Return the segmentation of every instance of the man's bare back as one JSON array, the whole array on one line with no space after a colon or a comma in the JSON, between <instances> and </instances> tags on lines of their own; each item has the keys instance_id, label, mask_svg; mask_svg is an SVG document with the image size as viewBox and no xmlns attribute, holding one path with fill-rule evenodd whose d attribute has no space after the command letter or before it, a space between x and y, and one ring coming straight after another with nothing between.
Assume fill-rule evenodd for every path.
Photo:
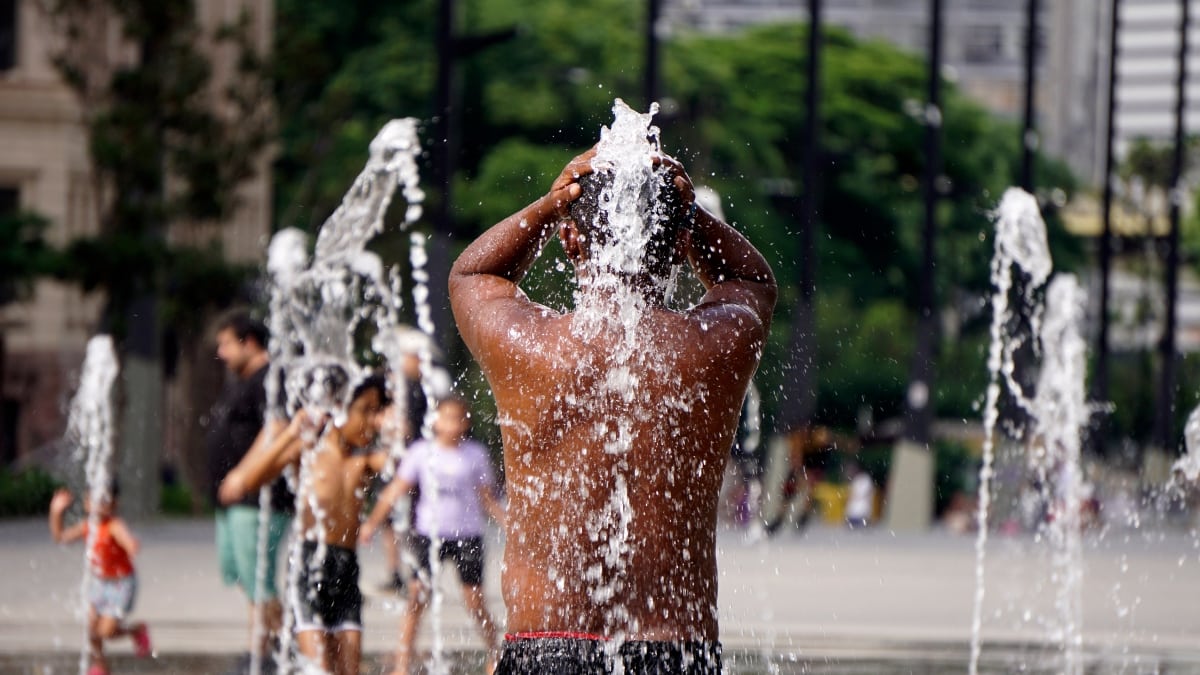
<instances>
[{"instance_id":1,"label":"man's bare back","mask_svg":"<svg viewBox=\"0 0 1200 675\"><path fill-rule=\"evenodd\" d=\"M654 295L636 328L636 355L621 354L626 335L612 328L578 331L578 315L558 313L528 300L516 285L579 193L578 177L590 172L591 151L571 162L546 196L493 227L463 253L451 273L451 299L459 329L491 385L500 416L509 499L503 584L510 633L570 633L658 641L714 641L718 638L715 545L716 507L720 483L747 386L758 364L775 299L774 279L765 261L739 233L701 210L682 241L694 269L709 291L697 306L683 312L671 311ZM567 221L559 235L577 268L586 264L573 222ZM679 166L671 164L686 209L694 199L691 184Z\"/></svg>"}]
</instances>

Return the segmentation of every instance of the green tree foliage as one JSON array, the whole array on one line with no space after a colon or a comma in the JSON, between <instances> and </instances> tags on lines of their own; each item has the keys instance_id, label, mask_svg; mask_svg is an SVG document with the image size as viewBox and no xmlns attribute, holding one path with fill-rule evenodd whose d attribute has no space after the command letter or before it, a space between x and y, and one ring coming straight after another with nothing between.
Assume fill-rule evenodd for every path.
<instances>
[{"instance_id":1,"label":"green tree foliage","mask_svg":"<svg viewBox=\"0 0 1200 675\"><path fill-rule=\"evenodd\" d=\"M89 289L105 290L111 318L118 320L135 297L160 294L169 287L181 313L189 300L218 301L210 284L215 275L227 280L217 288L226 288L243 272L226 266L220 253L171 244L167 232L172 223L222 223L236 210L236 188L254 174L254 162L268 139L269 101L261 73L264 67L250 45L248 16L207 35L198 24L193 0L45 0L45 9L65 38L66 47L55 57L58 70L79 97L85 118L96 186L102 206L99 234L70 243L63 274ZM236 56L231 84L218 92L213 85L213 65L200 46L205 41L234 47ZM109 21L119 27L121 36L133 49L135 58L112 62L95 57L107 46Z\"/></svg>"},{"instance_id":2,"label":"green tree foliage","mask_svg":"<svg viewBox=\"0 0 1200 675\"><path fill-rule=\"evenodd\" d=\"M273 78L279 114L279 150L275 164L276 190L276 221L279 227L299 227L313 232L335 208L366 159L368 143L388 119L411 116L428 122L432 118L435 69L433 33L437 2L429 0L401 3L366 0L346 6L313 0L277 0L277 23Z\"/></svg>"},{"instance_id":3,"label":"green tree foliage","mask_svg":"<svg viewBox=\"0 0 1200 675\"><path fill-rule=\"evenodd\" d=\"M49 274L57 269L58 259L53 250L47 245L42 236L48 224L46 220L37 214L25 212L0 215L0 306L26 297L31 289L33 281L39 276Z\"/></svg>"},{"instance_id":4,"label":"green tree foliage","mask_svg":"<svg viewBox=\"0 0 1200 675\"><path fill-rule=\"evenodd\" d=\"M823 60L818 269L821 405L829 422L847 425L864 402L883 415L897 413L907 379L921 242L925 65L921 58L881 42L861 42L838 30L829 30ZM595 142L617 96L640 109L644 14L639 5L616 0L566 4L549 0L460 1L459 33L476 34L517 26L516 38L459 58L456 166L452 212L461 232L480 231L543 193L566 159ZM787 203L801 175L805 26L779 23L727 35L675 34L663 43L663 109L657 119L667 151L682 159L695 181L721 193L727 217L763 249L781 281L781 301L760 377L768 407L788 405L772 394L789 374L779 370L795 298L797 228ZM317 224L333 209L363 161L370 136L391 116L429 118L436 59L433 42L435 3L358 3L353 11L335 11L310 0L281 0L279 37L286 75L276 75L284 133L279 162L282 225ZM951 307L964 337L945 351L956 389L938 398L941 413L967 416L986 375L978 334L986 325L981 299L987 288L992 228L990 215L1005 188L1016 181L1020 132L1012 122L999 120L946 84L944 194L939 220L937 280L941 304ZM562 283L551 281L557 254L554 243L532 283L534 296L557 306L569 298ZM1083 256L1081 248L1049 214L1057 268L1069 268ZM1071 178L1061 164L1041 158L1038 167L1039 184L1071 191ZM978 388L968 394L972 371L978 371Z\"/></svg>"},{"instance_id":5,"label":"green tree foliage","mask_svg":"<svg viewBox=\"0 0 1200 675\"><path fill-rule=\"evenodd\" d=\"M1168 196L1172 180L1174 143L1138 137L1133 141L1117 168L1120 184L1114 206L1138 217L1146 235L1163 231L1170 217ZM1154 428L1161 364L1159 354L1153 348L1142 351L1118 351L1110 355L1109 426L1112 436L1141 442L1149 441ZM1137 241L1138 233L1125 233L1135 238L1117 243L1113 270L1140 280L1144 293L1138 298L1126 329L1159 324L1164 310L1162 293L1166 246L1160 241L1157 245L1148 237ZM1200 370L1188 358L1178 360L1176 403L1172 423L1175 438L1181 438L1186 419L1196 404ZM1192 209L1182 209L1180 227L1181 275L1197 271L1200 256L1200 193L1193 196ZM1194 171L1195 153L1200 137L1192 136L1185 140L1183 161L1185 191ZM1110 320L1119 321L1117 312L1110 307Z\"/></svg>"}]
</instances>

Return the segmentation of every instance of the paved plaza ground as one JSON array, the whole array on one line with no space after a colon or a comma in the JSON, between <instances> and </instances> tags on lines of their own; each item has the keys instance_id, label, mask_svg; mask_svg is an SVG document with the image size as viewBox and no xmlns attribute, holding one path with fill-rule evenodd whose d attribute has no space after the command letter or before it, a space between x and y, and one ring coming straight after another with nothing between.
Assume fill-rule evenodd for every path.
<instances>
[{"instance_id":1,"label":"paved plaza ground","mask_svg":"<svg viewBox=\"0 0 1200 675\"><path fill-rule=\"evenodd\" d=\"M974 536L936 531L918 534L894 533L878 528L852 532L821 524L805 531L787 530L770 539L756 541L737 530L723 530L719 536L721 639L729 652L783 655L812 664L871 658L904 662L930 655L953 664L947 672L964 672L971 636L977 572ZM1082 570L1082 633L1086 652L1115 666L1112 672L1200 672L1200 542L1192 532L1175 529L1158 531L1113 530L1086 534ZM238 592L221 584L216 569L212 520L163 520L136 526L144 548L137 561L141 589L135 616L150 623L157 652L164 656L231 655L246 648L247 611ZM69 661L77 655L83 634L78 618L82 548L53 545L41 520L0 521L0 672L25 672L12 665L39 656ZM986 654L1020 654L1054 638L1061 625L1055 606L1058 584L1049 555L1028 536L993 537L987 548L982 639ZM382 552L376 547L362 551L366 651L381 660L391 650L403 603L397 596L376 589L384 578ZM455 579L449 580L442 611L428 613L421 636L425 650L433 649L436 635L445 651L476 651L482 644L463 610ZM500 535L491 534L486 586L490 607L502 619L499 578Z\"/></svg>"}]
</instances>

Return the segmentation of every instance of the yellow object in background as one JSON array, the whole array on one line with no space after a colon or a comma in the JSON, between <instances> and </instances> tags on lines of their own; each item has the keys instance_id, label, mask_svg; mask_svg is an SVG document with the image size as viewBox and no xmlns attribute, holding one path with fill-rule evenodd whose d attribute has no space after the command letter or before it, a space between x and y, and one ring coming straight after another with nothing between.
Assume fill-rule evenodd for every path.
<instances>
[{"instance_id":1,"label":"yellow object in background","mask_svg":"<svg viewBox=\"0 0 1200 675\"><path fill-rule=\"evenodd\" d=\"M845 514L845 508L848 497L848 485L825 482L817 482L813 488L813 499L821 515L823 522L830 524L840 525L844 522Z\"/></svg>"}]
</instances>

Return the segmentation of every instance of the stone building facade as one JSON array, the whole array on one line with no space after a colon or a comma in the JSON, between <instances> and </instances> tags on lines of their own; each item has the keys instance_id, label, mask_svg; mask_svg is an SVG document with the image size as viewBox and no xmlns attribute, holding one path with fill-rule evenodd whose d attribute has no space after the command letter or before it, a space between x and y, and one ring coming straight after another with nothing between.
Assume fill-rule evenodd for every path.
<instances>
[{"instance_id":1,"label":"stone building facade","mask_svg":"<svg viewBox=\"0 0 1200 675\"><path fill-rule=\"evenodd\" d=\"M52 59L65 45L39 0L0 0L0 154L0 212L33 211L50 222L45 238L51 245L61 246L98 230L99 206L90 165L87 136L80 102L61 80ZM0 467L42 461L52 454L64 431L67 405L78 375L86 341L95 330L104 298L52 280L41 280L29 299L0 308ZM216 239L230 261L261 261L270 229L270 167L264 155L255 177L241 188L239 209L229 223L176 225L166 234L172 241L200 244ZM248 12L254 45L264 53L271 47L273 18L273 0L196 0L197 16L206 33ZM107 38L92 46L96 58L115 64L133 54L113 21L98 29ZM214 91L232 74L233 48L204 43L214 66ZM163 391L167 406L179 395L168 381Z\"/></svg>"}]
</instances>

